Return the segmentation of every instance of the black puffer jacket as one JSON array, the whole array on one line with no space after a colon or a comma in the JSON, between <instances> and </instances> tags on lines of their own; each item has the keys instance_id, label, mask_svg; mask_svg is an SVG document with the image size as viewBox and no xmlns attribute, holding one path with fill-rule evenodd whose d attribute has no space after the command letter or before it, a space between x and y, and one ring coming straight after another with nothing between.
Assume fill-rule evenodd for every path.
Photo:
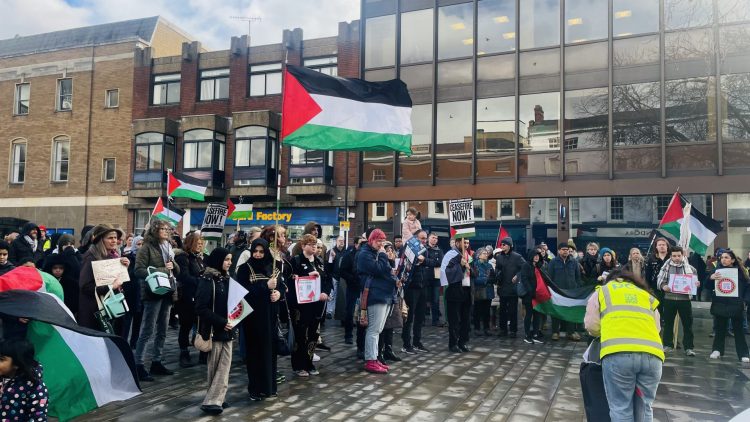
<instances>
[{"instance_id":1,"label":"black puffer jacket","mask_svg":"<svg viewBox=\"0 0 750 422\"><path fill-rule=\"evenodd\" d=\"M175 261L179 266L181 270L175 279L177 279L179 294L179 301L187 303L193 303L195 299L200 278L205 269L201 252L197 254L185 252L181 250L175 250Z\"/></svg>"},{"instance_id":2,"label":"black puffer jacket","mask_svg":"<svg viewBox=\"0 0 750 422\"><path fill-rule=\"evenodd\" d=\"M413 267L412 276L407 286L410 289L420 289L426 287L432 287L435 276L435 268L440 268L442 262L443 254L439 247L432 248L426 245L426 250L424 254L425 260L420 263L417 258Z\"/></svg>"},{"instance_id":3,"label":"black puffer jacket","mask_svg":"<svg viewBox=\"0 0 750 422\"><path fill-rule=\"evenodd\" d=\"M10 247L8 260L13 264L17 266L30 262L39 267L43 265L44 254L42 242L37 239L37 247L35 251L25 238L32 230L36 230L38 237L39 230L36 224L29 222L23 226L19 235L11 244Z\"/></svg>"},{"instance_id":4,"label":"black puffer jacket","mask_svg":"<svg viewBox=\"0 0 750 422\"><path fill-rule=\"evenodd\" d=\"M346 287L347 291L351 291L352 293L361 291L361 284L357 273L356 256L359 250L354 247L349 247L344 254L339 267L339 276L346 281Z\"/></svg>"},{"instance_id":5,"label":"black puffer jacket","mask_svg":"<svg viewBox=\"0 0 750 422\"><path fill-rule=\"evenodd\" d=\"M199 318L199 324L198 331L204 339L208 339L211 328L213 328L213 340L225 342L232 341L236 330L228 331L224 329L228 320L227 302L228 298L229 275L223 275L213 268L207 267L199 282L196 298L195 306L196 312Z\"/></svg>"},{"instance_id":6,"label":"black puffer jacket","mask_svg":"<svg viewBox=\"0 0 750 422\"><path fill-rule=\"evenodd\" d=\"M519 272L525 262L524 258L511 248L507 254L500 251L495 255L496 265L496 283L498 296L505 297L510 297L517 296L516 288L512 280Z\"/></svg>"},{"instance_id":7,"label":"black puffer jacket","mask_svg":"<svg viewBox=\"0 0 750 422\"><path fill-rule=\"evenodd\" d=\"M746 273L742 268L734 267L722 267L719 262L717 267L711 271L706 277L704 285L707 289L715 292L715 286L716 282L711 277L718 269L727 268L737 268L738 272L738 297L717 297L714 292L712 296L712 302L710 311L712 315L723 317L733 317L742 316L744 309L744 298L750 282Z\"/></svg>"}]
</instances>

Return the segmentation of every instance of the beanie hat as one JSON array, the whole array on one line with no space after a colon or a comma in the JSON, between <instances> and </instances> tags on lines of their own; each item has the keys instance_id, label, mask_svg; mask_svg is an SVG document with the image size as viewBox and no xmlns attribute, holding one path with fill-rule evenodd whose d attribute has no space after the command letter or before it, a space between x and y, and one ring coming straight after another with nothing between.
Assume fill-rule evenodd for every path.
<instances>
[{"instance_id":1,"label":"beanie hat","mask_svg":"<svg viewBox=\"0 0 750 422\"><path fill-rule=\"evenodd\" d=\"M600 256L603 257L605 253L606 254L610 254L612 256L613 260L617 258L616 257L615 253L612 249L605 247L600 249Z\"/></svg>"},{"instance_id":2,"label":"beanie hat","mask_svg":"<svg viewBox=\"0 0 750 422\"><path fill-rule=\"evenodd\" d=\"M368 238L368 242L373 242L379 240L385 240L386 236L384 232L380 229L374 229L370 234Z\"/></svg>"},{"instance_id":3,"label":"beanie hat","mask_svg":"<svg viewBox=\"0 0 750 422\"><path fill-rule=\"evenodd\" d=\"M511 247L513 247L513 242L511 237L506 237L501 240L501 245L503 244L507 245Z\"/></svg>"}]
</instances>

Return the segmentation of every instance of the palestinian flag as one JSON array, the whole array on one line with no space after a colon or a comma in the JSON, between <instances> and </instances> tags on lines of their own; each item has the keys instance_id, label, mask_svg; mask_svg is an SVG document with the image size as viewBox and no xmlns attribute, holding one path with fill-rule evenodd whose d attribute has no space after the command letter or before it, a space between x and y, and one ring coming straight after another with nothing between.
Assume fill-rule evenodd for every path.
<instances>
[{"instance_id":1,"label":"palestinian flag","mask_svg":"<svg viewBox=\"0 0 750 422\"><path fill-rule=\"evenodd\" d=\"M284 81L282 116L282 139L285 144L311 150L388 151L398 151L410 156L412 135L411 112L412 102L405 84L399 80L380 82L368 82L358 79L348 79L330 76L300 66L287 66Z\"/></svg>"},{"instance_id":2,"label":"palestinian flag","mask_svg":"<svg viewBox=\"0 0 750 422\"><path fill-rule=\"evenodd\" d=\"M170 222L173 225L177 225L182 218L186 211L173 206L165 207L164 205L165 201L161 198L159 198L152 213L153 217Z\"/></svg>"},{"instance_id":3,"label":"palestinian flag","mask_svg":"<svg viewBox=\"0 0 750 422\"><path fill-rule=\"evenodd\" d=\"M206 186L196 179L191 178L187 176L182 176L179 180L172 172L168 172L167 192L169 197L176 198L187 198L199 201L204 201L207 188Z\"/></svg>"},{"instance_id":4,"label":"palestinian flag","mask_svg":"<svg viewBox=\"0 0 750 422\"><path fill-rule=\"evenodd\" d=\"M542 283L537 282L537 286L534 298L532 302L533 308L537 311L555 318L574 323L583 323L588 299L595 289L594 284L573 289L560 289L544 276Z\"/></svg>"},{"instance_id":5,"label":"palestinian flag","mask_svg":"<svg viewBox=\"0 0 750 422\"><path fill-rule=\"evenodd\" d=\"M690 238L688 244L690 249L701 255L706 255L709 246L717 236L717 234L723 230L721 222L712 219L703 214L692 206L688 209L690 210L688 227L690 234ZM683 211L689 202L677 191L673 197L660 223L658 228L668 233L678 240L680 238L681 228L685 221L685 215Z\"/></svg>"},{"instance_id":6,"label":"palestinian flag","mask_svg":"<svg viewBox=\"0 0 750 422\"><path fill-rule=\"evenodd\" d=\"M234 204L234 209L227 215L234 220L249 220L253 219L253 204Z\"/></svg>"},{"instance_id":7,"label":"palestinian flag","mask_svg":"<svg viewBox=\"0 0 750 422\"><path fill-rule=\"evenodd\" d=\"M113 401L125 400L140 394L132 352L127 342L119 337L81 327L75 321L72 315L62 301L62 287L53 276L28 267L19 267L0 277L0 313L7 317L26 318L31 320L28 325L27 338L35 347L36 358L43 366L43 379L49 391L49 415L64 421L72 419Z\"/></svg>"}]
</instances>

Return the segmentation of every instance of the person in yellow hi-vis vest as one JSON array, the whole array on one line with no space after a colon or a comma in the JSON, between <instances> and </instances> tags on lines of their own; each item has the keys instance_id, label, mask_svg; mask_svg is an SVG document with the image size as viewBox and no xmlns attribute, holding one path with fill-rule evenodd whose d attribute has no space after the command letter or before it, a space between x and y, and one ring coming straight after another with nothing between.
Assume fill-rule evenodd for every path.
<instances>
[{"instance_id":1,"label":"person in yellow hi-vis vest","mask_svg":"<svg viewBox=\"0 0 750 422\"><path fill-rule=\"evenodd\" d=\"M652 421L653 417L652 405L662 373L662 365L665 357L659 333L660 329L660 318L657 308L659 302L641 278L629 272L616 271L608 275L605 285L599 287L588 301L584 323L587 330L592 336L601 337L601 358L603 379L612 421ZM640 400L637 406L633 400Z\"/></svg>"}]
</instances>

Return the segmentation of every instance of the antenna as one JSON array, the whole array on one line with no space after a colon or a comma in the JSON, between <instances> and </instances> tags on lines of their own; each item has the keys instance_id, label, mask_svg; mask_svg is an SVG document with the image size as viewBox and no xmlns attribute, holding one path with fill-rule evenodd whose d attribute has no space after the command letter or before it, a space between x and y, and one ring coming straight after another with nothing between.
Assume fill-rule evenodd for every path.
<instances>
[{"instance_id":1,"label":"antenna","mask_svg":"<svg viewBox=\"0 0 750 422\"><path fill-rule=\"evenodd\" d=\"M248 34L247 32L248 37L251 37L251 26L252 22L261 22L263 18L259 17L258 17L236 16L230 16L230 19L234 20L245 21L248 23Z\"/></svg>"}]
</instances>

